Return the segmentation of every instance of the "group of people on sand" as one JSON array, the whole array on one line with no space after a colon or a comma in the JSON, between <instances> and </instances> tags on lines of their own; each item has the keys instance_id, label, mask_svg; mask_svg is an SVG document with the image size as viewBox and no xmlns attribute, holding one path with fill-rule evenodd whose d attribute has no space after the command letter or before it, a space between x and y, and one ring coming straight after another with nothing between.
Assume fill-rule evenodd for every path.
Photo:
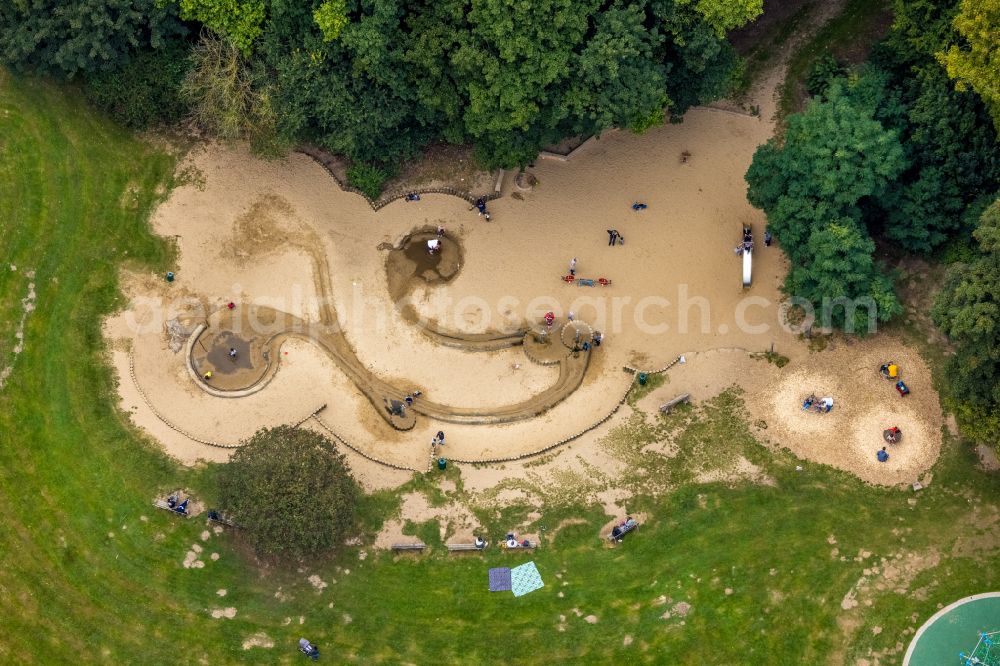
<instances>
[{"instance_id":1,"label":"group of people on sand","mask_svg":"<svg viewBox=\"0 0 1000 666\"><path fill-rule=\"evenodd\" d=\"M610 540L620 542L625 534L638 526L638 522L630 516L627 516L623 522L613 527L610 537Z\"/></svg>"},{"instance_id":2,"label":"group of people on sand","mask_svg":"<svg viewBox=\"0 0 1000 666\"><path fill-rule=\"evenodd\" d=\"M190 498L186 498L181 502L179 495L175 493L171 495L167 498L167 505L169 509L181 515L187 515Z\"/></svg>"}]
</instances>

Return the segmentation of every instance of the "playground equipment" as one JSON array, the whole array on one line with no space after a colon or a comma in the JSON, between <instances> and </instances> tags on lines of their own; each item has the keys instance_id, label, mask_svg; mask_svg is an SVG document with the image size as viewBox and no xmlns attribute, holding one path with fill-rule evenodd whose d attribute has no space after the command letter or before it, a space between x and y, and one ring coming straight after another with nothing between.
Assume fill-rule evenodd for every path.
<instances>
[{"instance_id":1,"label":"playground equipment","mask_svg":"<svg viewBox=\"0 0 1000 666\"><path fill-rule=\"evenodd\" d=\"M883 431L883 439L890 444L896 444L900 442L902 437L902 432L900 428L896 426L894 426Z\"/></svg>"},{"instance_id":2,"label":"playground equipment","mask_svg":"<svg viewBox=\"0 0 1000 666\"><path fill-rule=\"evenodd\" d=\"M991 632L979 632L979 641L971 654L959 653L962 666L1000 666L1000 645L997 644L1000 639L1000 631L995 631Z\"/></svg>"},{"instance_id":3,"label":"playground equipment","mask_svg":"<svg viewBox=\"0 0 1000 666\"><path fill-rule=\"evenodd\" d=\"M690 402L690 394L684 393L659 406L659 413L667 414L671 412L673 408L681 404L686 404Z\"/></svg>"},{"instance_id":4,"label":"playground equipment","mask_svg":"<svg viewBox=\"0 0 1000 666\"><path fill-rule=\"evenodd\" d=\"M609 279L602 277L595 279L578 277L571 274L562 277L561 279L568 284L576 283L579 286L587 286L591 287L598 286L610 286L613 282Z\"/></svg>"},{"instance_id":5,"label":"playground equipment","mask_svg":"<svg viewBox=\"0 0 1000 666\"><path fill-rule=\"evenodd\" d=\"M754 246L752 228L748 225L743 225L743 239L741 244L737 248L737 253L741 255L743 264L742 271L742 284L744 288L748 288L751 284L752 278L752 255Z\"/></svg>"}]
</instances>

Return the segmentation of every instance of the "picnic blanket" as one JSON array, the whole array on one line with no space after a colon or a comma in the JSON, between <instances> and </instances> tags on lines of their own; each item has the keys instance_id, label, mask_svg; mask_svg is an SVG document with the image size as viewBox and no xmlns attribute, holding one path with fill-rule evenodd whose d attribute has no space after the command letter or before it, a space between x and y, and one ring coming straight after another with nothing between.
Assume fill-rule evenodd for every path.
<instances>
[{"instance_id":1,"label":"picnic blanket","mask_svg":"<svg viewBox=\"0 0 1000 666\"><path fill-rule=\"evenodd\" d=\"M500 591L509 591L512 589L511 576L511 569L506 567L501 568L493 568L489 569L489 591L493 592Z\"/></svg>"},{"instance_id":2,"label":"picnic blanket","mask_svg":"<svg viewBox=\"0 0 1000 666\"><path fill-rule=\"evenodd\" d=\"M515 597L519 597L543 587L544 585L539 572L533 562L529 562L511 569L510 573L511 577L511 589Z\"/></svg>"}]
</instances>

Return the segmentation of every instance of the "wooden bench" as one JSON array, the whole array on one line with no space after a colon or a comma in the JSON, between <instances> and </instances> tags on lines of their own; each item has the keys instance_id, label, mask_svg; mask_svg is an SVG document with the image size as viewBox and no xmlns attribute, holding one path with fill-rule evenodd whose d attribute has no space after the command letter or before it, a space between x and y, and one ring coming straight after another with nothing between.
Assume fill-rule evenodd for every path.
<instances>
[{"instance_id":1,"label":"wooden bench","mask_svg":"<svg viewBox=\"0 0 1000 666\"><path fill-rule=\"evenodd\" d=\"M487 547L485 545L481 548L474 543L454 543L450 544L445 544L449 552L474 551L479 550L483 550Z\"/></svg>"},{"instance_id":2,"label":"wooden bench","mask_svg":"<svg viewBox=\"0 0 1000 666\"><path fill-rule=\"evenodd\" d=\"M176 515L182 516L186 518L190 517L190 513L187 512L183 513L177 511L173 508L170 507L166 500L158 499L153 502L153 504L155 507L166 510Z\"/></svg>"},{"instance_id":3,"label":"wooden bench","mask_svg":"<svg viewBox=\"0 0 1000 666\"><path fill-rule=\"evenodd\" d=\"M613 532L608 537L610 541L620 541L622 537L628 533L637 529L639 525L637 521L627 527L615 526L622 529L616 537Z\"/></svg>"},{"instance_id":4,"label":"wooden bench","mask_svg":"<svg viewBox=\"0 0 1000 666\"><path fill-rule=\"evenodd\" d=\"M210 509L207 516L207 521L226 526L236 528L237 526L228 516L219 512Z\"/></svg>"},{"instance_id":5,"label":"wooden bench","mask_svg":"<svg viewBox=\"0 0 1000 666\"><path fill-rule=\"evenodd\" d=\"M391 550L396 551L421 551L426 548L426 545L422 543L398 543L391 546Z\"/></svg>"},{"instance_id":6,"label":"wooden bench","mask_svg":"<svg viewBox=\"0 0 1000 666\"><path fill-rule=\"evenodd\" d=\"M671 412L677 405L690 402L690 394L683 394L661 405L659 408L660 413L667 414Z\"/></svg>"}]
</instances>

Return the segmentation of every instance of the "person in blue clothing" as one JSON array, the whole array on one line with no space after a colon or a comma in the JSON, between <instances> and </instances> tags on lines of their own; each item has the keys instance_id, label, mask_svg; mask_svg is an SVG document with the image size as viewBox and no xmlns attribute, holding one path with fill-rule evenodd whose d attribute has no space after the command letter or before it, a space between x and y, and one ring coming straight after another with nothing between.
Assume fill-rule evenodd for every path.
<instances>
[{"instance_id":1,"label":"person in blue clothing","mask_svg":"<svg viewBox=\"0 0 1000 666\"><path fill-rule=\"evenodd\" d=\"M885 447L881 447L883 448L877 453L877 460L884 463L889 459L889 455Z\"/></svg>"}]
</instances>

